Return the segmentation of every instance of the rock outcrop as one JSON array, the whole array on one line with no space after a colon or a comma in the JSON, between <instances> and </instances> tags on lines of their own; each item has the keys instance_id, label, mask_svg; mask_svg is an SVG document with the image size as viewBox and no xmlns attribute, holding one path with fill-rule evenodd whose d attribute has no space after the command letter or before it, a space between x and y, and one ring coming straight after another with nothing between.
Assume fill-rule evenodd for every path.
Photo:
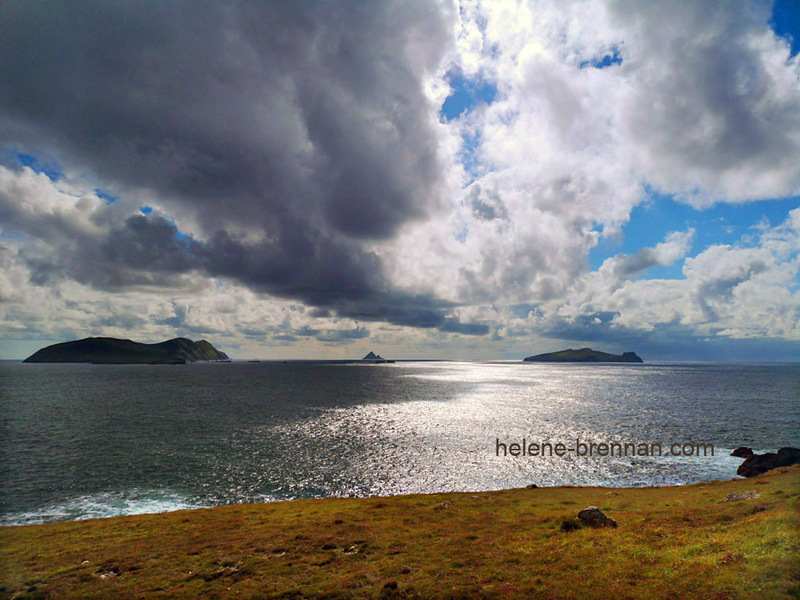
<instances>
[{"instance_id":1,"label":"rock outcrop","mask_svg":"<svg viewBox=\"0 0 800 600\"><path fill-rule=\"evenodd\" d=\"M800 449L792 447L784 447L779 449L777 453L752 454L746 458L737 470L737 474L744 477L752 477L760 475L770 470L781 467L789 466L800 462Z\"/></svg>"},{"instance_id":2,"label":"rock outcrop","mask_svg":"<svg viewBox=\"0 0 800 600\"><path fill-rule=\"evenodd\" d=\"M746 447L738 447L732 452L730 456L742 458L747 458L754 454L752 448Z\"/></svg>"}]
</instances>

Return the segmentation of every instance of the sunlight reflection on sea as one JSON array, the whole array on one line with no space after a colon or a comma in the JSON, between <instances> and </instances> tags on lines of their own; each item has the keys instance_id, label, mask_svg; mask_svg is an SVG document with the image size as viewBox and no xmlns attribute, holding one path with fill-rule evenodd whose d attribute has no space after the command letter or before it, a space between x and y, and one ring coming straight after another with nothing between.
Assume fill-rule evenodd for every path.
<instances>
[{"instance_id":1,"label":"sunlight reflection on sea","mask_svg":"<svg viewBox=\"0 0 800 600\"><path fill-rule=\"evenodd\" d=\"M247 364L235 363L176 367L129 365L0 365L2 400L0 520L6 523L70 519L199 506L325 496L358 496L501 489L532 484L634 486L677 484L733 477L741 460L727 456L734 447L747 444L759 451L800 444L800 397L797 393L800 370L796 365L729 365L707 364L586 365L450 362L405 362L377 365L313 362ZM561 456L498 456L498 444L522 443L560 443L573 450L577 443L661 444L665 452L671 443L714 444L714 456L577 456L574 451Z\"/></svg>"}]
</instances>

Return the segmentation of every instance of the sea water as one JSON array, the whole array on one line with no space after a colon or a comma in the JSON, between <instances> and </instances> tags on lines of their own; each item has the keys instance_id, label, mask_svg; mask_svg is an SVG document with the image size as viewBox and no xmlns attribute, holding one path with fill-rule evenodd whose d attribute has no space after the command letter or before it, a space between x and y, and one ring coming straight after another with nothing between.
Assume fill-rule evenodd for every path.
<instances>
[{"instance_id":1,"label":"sea water","mask_svg":"<svg viewBox=\"0 0 800 600\"><path fill-rule=\"evenodd\" d=\"M59 364L30 364L0 361L0 525L79 519L238 503L336 496L351 497L415 493L492 490L526 486L583 485L636 486L679 484L734 477L741 460L729 456L732 449L745 444L759 452L800 445L800 364L551 364L464 362L399 362L392 364L326 362L198 363L182 366Z\"/></svg>"}]
</instances>

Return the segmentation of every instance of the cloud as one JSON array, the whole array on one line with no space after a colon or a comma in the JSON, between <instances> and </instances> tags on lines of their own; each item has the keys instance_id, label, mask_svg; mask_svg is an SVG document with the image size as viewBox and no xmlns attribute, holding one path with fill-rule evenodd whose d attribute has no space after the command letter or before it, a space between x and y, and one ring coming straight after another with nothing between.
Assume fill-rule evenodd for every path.
<instances>
[{"instance_id":1,"label":"cloud","mask_svg":"<svg viewBox=\"0 0 800 600\"><path fill-rule=\"evenodd\" d=\"M694 229L686 232L674 232L668 235L666 240L653 247L643 247L633 255L618 255L605 261L599 270L611 280L621 281L627 278L641 273L654 266L667 266L672 264L677 260L685 256L690 248L691 241L694 235Z\"/></svg>"},{"instance_id":2,"label":"cloud","mask_svg":"<svg viewBox=\"0 0 800 600\"><path fill-rule=\"evenodd\" d=\"M769 28L770 3L628 2L464 0L455 5L429 1L302 3L75 2L49 6L11 0L0 18L0 232L5 270L0 278L3 333L20 336L132 329L153 337L174 331L211 332L232 344L356 344L377 339L449 352L457 338L491 352L512 340L645 337L656 348L667 332L693 339L797 339L796 210L781 227L767 226L737 245L724 245L685 224L662 240L642 238L641 248L609 258L594 272L586 259L602 240L625 238L633 209L663 192L700 210L716 202L738 203L800 195L800 58ZM439 116L451 87L493 91L455 119ZM672 280L645 279L649 269L683 262L683 277ZM48 323L58 313L63 327Z\"/></svg>"},{"instance_id":3,"label":"cloud","mask_svg":"<svg viewBox=\"0 0 800 600\"><path fill-rule=\"evenodd\" d=\"M634 3L623 0L611 3L613 20L627 30L622 73L635 78L636 85L629 87L620 108L624 113L621 124L632 137L640 168L654 185L666 192L681 193L687 201L701 207L717 200L732 201L797 195L800 191L800 168L791 157L800 151L800 60L791 57L788 43L768 28L771 2L738 3L734 6L721 3L668 2ZM681 23L680 39L670 28L654 25L668 21Z\"/></svg>"},{"instance_id":4,"label":"cloud","mask_svg":"<svg viewBox=\"0 0 800 600\"><path fill-rule=\"evenodd\" d=\"M313 296L346 298L388 287L373 256L363 250L357 240L390 238L403 223L424 218L438 205L441 167L422 78L437 66L450 41L444 8L428 2L308 5L188 3L111 3L90 1L47 7L11 2L0 20L0 50L3 54L0 131L6 142L59 156L66 170L92 173L120 196L154 196L151 203L186 226L209 251L204 261L213 274L233 277L273 293L295 295L313 303ZM158 271L182 271L195 267L160 221L136 218L115 229L102 252L119 263L130 250L128 267ZM161 251L170 256L166 263L154 255ZM310 277L318 289L311 293Z\"/></svg>"},{"instance_id":5,"label":"cloud","mask_svg":"<svg viewBox=\"0 0 800 600\"><path fill-rule=\"evenodd\" d=\"M438 328L442 331L446 332L459 333L469 335L485 335L489 332L489 328L487 325L479 323L467 323L469 324L460 323L458 319L452 318L446 318L443 324Z\"/></svg>"},{"instance_id":6,"label":"cloud","mask_svg":"<svg viewBox=\"0 0 800 600\"><path fill-rule=\"evenodd\" d=\"M345 330L329 330L317 336L318 341L335 343L348 342L354 340L366 338L370 335L369 331L364 329L356 328L355 329Z\"/></svg>"},{"instance_id":7,"label":"cloud","mask_svg":"<svg viewBox=\"0 0 800 600\"><path fill-rule=\"evenodd\" d=\"M730 339L766 338L800 341L800 290L797 283L800 270L800 209L794 209L784 223L764 230L753 245L715 245L684 261L682 279L620 279L639 273L645 257L661 254L678 259L683 255L687 234L671 234L664 243L631 256L619 255L606 261L597 272L586 274L567 296L538 306L527 315L528 329L536 329L552 337L588 339L594 336L640 338L663 337L666 331L680 329L681 337ZM677 246L680 252L674 251L669 246Z\"/></svg>"},{"instance_id":8,"label":"cloud","mask_svg":"<svg viewBox=\"0 0 800 600\"><path fill-rule=\"evenodd\" d=\"M789 58L787 45L768 28L769 8L759 3L738 5L735 11L715 3L570 3L462 2L458 26L459 54L455 59L464 72L490 80L498 89L497 99L486 109L474 110L449 124L476 163L471 181L452 208L450 220L405 230L392 251L383 254L395 279L413 285L432 284L437 295L464 304L563 306L565 311L577 309L564 298L581 297L588 280L618 295L612 304L618 324L638 319L636 293L655 293L656 284L627 281L651 267L669 265L687 255L694 234L690 228L631 255L609 258L597 274L586 274L586 255L603 238L620 237L632 211L654 188L702 208L715 201L735 202L796 194L800 191L800 166L790 158L800 153L798 62ZM693 316L698 303L684 303L671 282L663 301L670 318L640 320L641 327L662 327L687 309ZM703 128L710 118L715 121L713 132Z\"/></svg>"}]
</instances>

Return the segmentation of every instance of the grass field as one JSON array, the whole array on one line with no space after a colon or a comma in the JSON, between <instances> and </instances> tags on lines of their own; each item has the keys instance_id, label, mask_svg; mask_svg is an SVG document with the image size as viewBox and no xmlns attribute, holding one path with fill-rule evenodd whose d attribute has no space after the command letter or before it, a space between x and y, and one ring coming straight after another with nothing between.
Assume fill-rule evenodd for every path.
<instances>
[{"instance_id":1,"label":"grass field","mask_svg":"<svg viewBox=\"0 0 800 600\"><path fill-rule=\"evenodd\" d=\"M655 598L800 598L800 469L799 465L770 472L758 478L665 488L622 489L570 487L356 499L322 499L227 507L86 521L0 528L0 598L136 598L140 597L271 598ZM592 503L618 522L618 528L574 527L578 511ZM730 493L755 490L759 497L725 502Z\"/></svg>"}]
</instances>

